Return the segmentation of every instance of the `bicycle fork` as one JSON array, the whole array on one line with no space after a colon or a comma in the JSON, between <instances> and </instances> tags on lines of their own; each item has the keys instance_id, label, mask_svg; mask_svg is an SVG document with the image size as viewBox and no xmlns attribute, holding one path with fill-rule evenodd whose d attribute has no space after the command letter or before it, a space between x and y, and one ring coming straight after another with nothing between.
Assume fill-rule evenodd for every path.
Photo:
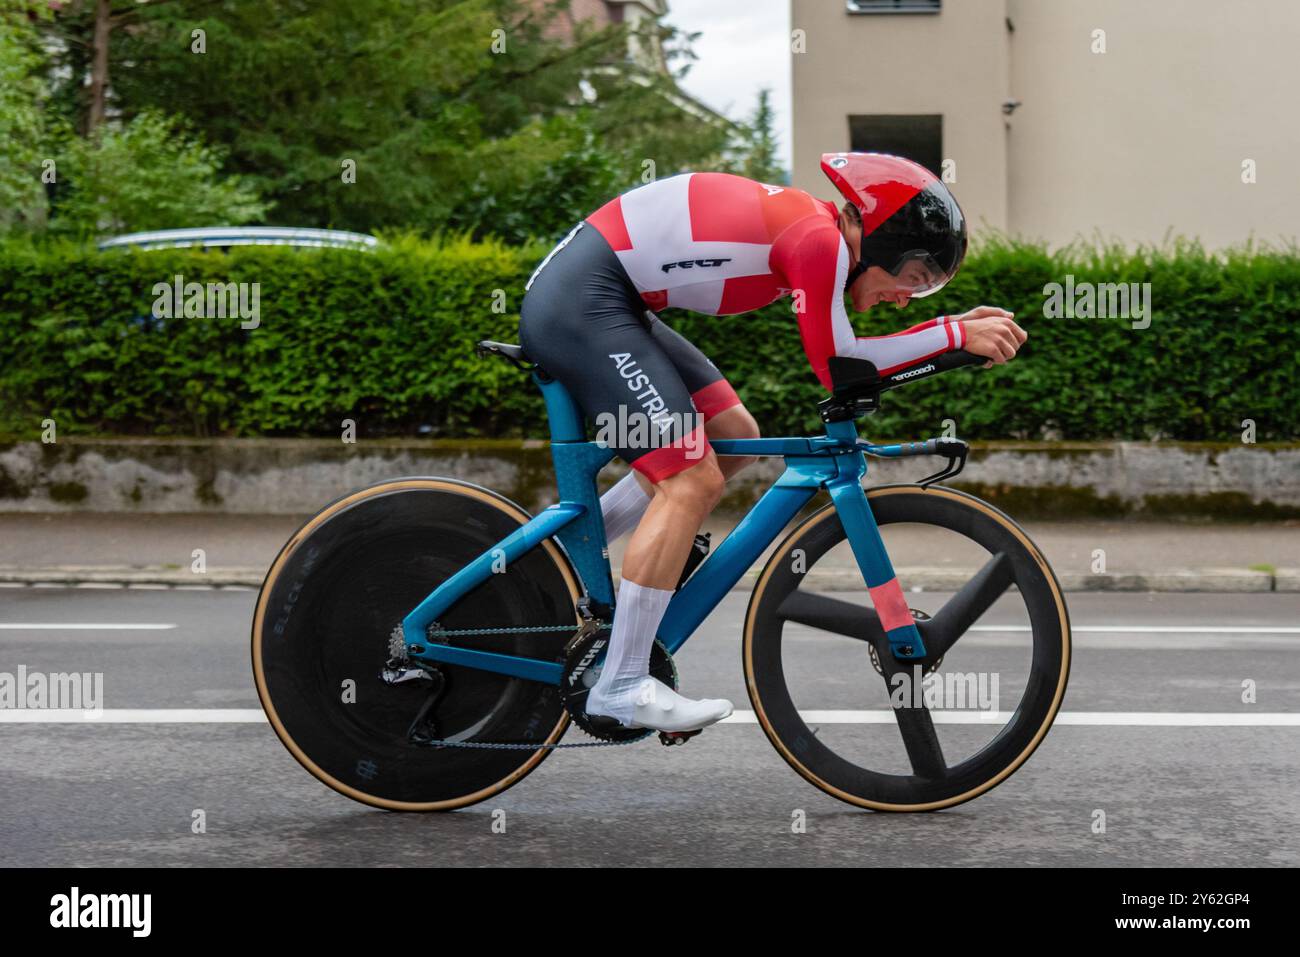
<instances>
[{"instance_id":1,"label":"bicycle fork","mask_svg":"<svg viewBox=\"0 0 1300 957\"><path fill-rule=\"evenodd\" d=\"M870 508L862 482L867 470L865 455L860 451L834 455L837 475L824 481L842 524L892 652L897 660L925 658L927 653ZM827 425L828 434L844 422ZM852 423L846 425L852 431Z\"/></svg>"}]
</instances>

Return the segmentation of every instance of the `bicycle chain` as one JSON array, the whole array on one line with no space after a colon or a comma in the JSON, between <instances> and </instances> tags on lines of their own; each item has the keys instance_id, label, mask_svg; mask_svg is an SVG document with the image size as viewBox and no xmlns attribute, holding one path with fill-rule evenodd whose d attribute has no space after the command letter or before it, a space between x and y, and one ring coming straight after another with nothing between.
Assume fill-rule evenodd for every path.
<instances>
[{"instance_id":1,"label":"bicycle chain","mask_svg":"<svg viewBox=\"0 0 1300 957\"><path fill-rule=\"evenodd\" d=\"M558 625L554 626L529 626L470 629L435 630L430 632L430 638L436 638L446 636L451 637L474 636L494 634L530 633L547 632L571 632L575 629L573 625ZM609 630L611 626L603 623L598 626L598 630Z\"/></svg>"},{"instance_id":2,"label":"bicycle chain","mask_svg":"<svg viewBox=\"0 0 1300 957\"><path fill-rule=\"evenodd\" d=\"M535 744L515 743L452 741L448 739L437 739L422 743L422 746L435 747L454 747L472 749L501 750L546 750L626 746L639 743L652 737L648 734L644 737L626 741L607 741L539 743Z\"/></svg>"},{"instance_id":3,"label":"bicycle chain","mask_svg":"<svg viewBox=\"0 0 1300 957\"><path fill-rule=\"evenodd\" d=\"M449 739L435 739L422 743L422 746L490 750L547 750L626 746L647 740L652 736L648 734L641 738L625 741L597 741L542 743L533 744L523 743L457 741ZM556 632L573 632L573 625L531 626L438 630L429 632L431 639L499 634ZM594 630L608 630L613 626L602 623Z\"/></svg>"}]
</instances>

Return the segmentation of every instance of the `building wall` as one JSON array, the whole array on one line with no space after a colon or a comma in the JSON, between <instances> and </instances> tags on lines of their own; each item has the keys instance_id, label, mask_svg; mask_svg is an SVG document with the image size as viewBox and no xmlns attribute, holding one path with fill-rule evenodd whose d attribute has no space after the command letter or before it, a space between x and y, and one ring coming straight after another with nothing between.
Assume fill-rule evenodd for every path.
<instances>
[{"instance_id":1,"label":"building wall","mask_svg":"<svg viewBox=\"0 0 1300 957\"><path fill-rule=\"evenodd\" d=\"M1009 162L1011 227L1022 233L1059 242L1096 233L1129 241L1159 242L1167 231L1198 237L1216 247L1243 241L1253 233L1259 238L1295 237L1300 231L1300 190L1294 174L1300 150L1300 113L1293 98L1300 92L1300 5L1276 0L1052 0L1009 0L1008 12L1016 28L1011 40L1012 92L1023 103L1011 120ZM1091 30L1106 30L1107 53L1090 53ZM1241 183L1242 160L1257 160L1258 183Z\"/></svg>"},{"instance_id":2,"label":"building wall","mask_svg":"<svg viewBox=\"0 0 1300 957\"><path fill-rule=\"evenodd\" d=\"M1252 238L1286 242L1300 236L1300 191L1292 172L1300 152L1300 111L1294 99L1300 89L1300 3L1264 0L945 0L940 14L849 15L844 0L792 0L792 25L807 31L808 51L793 54L794 184L826 197L831 192L817 165L821 152L849 148L848 115L856 113L943 114L943 155L957 164L953 190L973 222L1059 245L1080 237L1155 243L1170 235L1192 236L1215 248ZM1094 29L1105 29L1107 53L1091 52ZM1257 162L1257 183L1242 183L1244 160ZM1007 98L1021 103L1008 118L1000 109Z\"/></svg>"},{"instance_id":3,"label":"building wall","mask_svg":"<svg viewBox=\"0 0 1300 957\"><path fill-rule=\"evenodd\" d=\"M819 168L821 153L849 148L849 114L943 114L943 156L955 162L956 180L950 185L974 225L1007 226L1006 130L1001 107L1008 90L1008 36L1005 24L1006 0L947 0L938 14L848 14L844 0L792 0L791 28L806 31L807 51L793 54L793 184L825 199L838 196Z\"/></svg>"},{"instance_id":4,"label":"building wall","mask_svg":"<svg viewBox=\"0 0 1300 957\"><path fill-rule=\"evenodd\" d=\"M595 19L601 22L607 22L611 19L609 5L603 0L570 0L570 12L574 20Z\"/></svg>"},{"instance_id":5,"label":"building wall","mask_svg":"<svg viewBox=\"0 0 1300 957\"><path fill-rule=\"evenodd\" d=\"M634 29L648 21L656 20L667 13L667 0L571 0L568 11L559 16L543 34L549 37L568 40L573 37L578 23L586 21L601 27L624 23ZM629 37L628 56L646 69L667 70L663 52L656 43L648 46L639 42L636 37Z\"/></svg>"}]
</instances>

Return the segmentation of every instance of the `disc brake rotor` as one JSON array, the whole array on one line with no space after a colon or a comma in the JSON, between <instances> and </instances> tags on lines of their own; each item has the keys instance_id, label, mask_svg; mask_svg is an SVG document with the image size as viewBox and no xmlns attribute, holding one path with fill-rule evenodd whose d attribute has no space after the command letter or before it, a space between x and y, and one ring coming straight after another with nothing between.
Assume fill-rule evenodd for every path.
<instances>
[{"instance_id":1,"label":"disc brake rotor","mask_svg":"<svg viewBox=\"0 0 1300 957\"><path fill-rule=\"evenodd\" d=\"M880 675L884 674L876 647L869 642L868 646L871 663L873 667ZM921 610L908 608L914 620L919 621L927 621L932 617ZM924 675L928 676L936 672L943 660L942 655L925 669Z\"/></svg>"}]
</instances>

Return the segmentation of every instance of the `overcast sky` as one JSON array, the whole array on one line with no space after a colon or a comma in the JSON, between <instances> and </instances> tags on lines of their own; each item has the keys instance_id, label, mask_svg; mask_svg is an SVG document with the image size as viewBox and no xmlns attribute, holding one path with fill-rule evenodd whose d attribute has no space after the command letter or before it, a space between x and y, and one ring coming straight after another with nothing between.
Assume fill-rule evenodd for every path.
<instances>
[{"instance_id":1,"label":"overcast sky","mask_svg":"<svg viewBox=\"0 0 1300 957\"><path fill-rule=\"evenodd\" d=\"M790 125L791 121L790 58L788 41L790 0L669 0L666 22L683 30L702 33L693 46L698 58L682 84L688 92L734 119L746 118L755 105L759 88L771 87L783 165L788 169L792 164Z\"/></svg>"}]
</instances>

